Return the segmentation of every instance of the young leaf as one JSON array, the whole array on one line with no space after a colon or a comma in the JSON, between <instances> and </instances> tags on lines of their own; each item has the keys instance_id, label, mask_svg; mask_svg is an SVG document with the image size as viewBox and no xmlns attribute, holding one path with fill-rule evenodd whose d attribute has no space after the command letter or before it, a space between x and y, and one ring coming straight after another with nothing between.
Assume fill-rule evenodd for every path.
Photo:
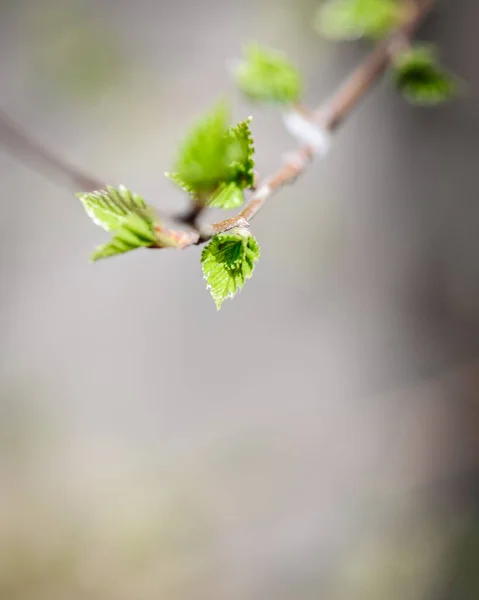
<instances>
[{"instance_id":1,"label":"young leaf","mask_svg":"<svg viewBox=\"0 0 479 600\"><path fill-rule=\"evenodd\" d=\"M117 189L111 186L107 186L106 190L101 190L89 193L80 193L76 195L80 200L90 218L98 225L109 231L115 230L122 226L123 220L129 213L146 214L148 208L143 199L123 186L119 186Z\"/></svg>"},{"instance_id":2,"label":"young leaf","mask_svg":"<svg viewBox=\"0 0 479 600\"><path fill-rule=\"evenodd\" d=\"M251 277L256 263L259 258L260 252L259 246L256 240L246 228L237 227L228 232L219 234L213 237L209 244L203 249L201 260L204 277L218 310L226 298L233 298L243 285L246 279Z\"/></svg>"},{"instance_id":3,"label":"young leaf","mask_svg":"<svg viewBox=\"0 0 479 600\"><path fill-rule=\"evenodd\" d=\"M192 196L195 195L195 189L189 185L189 184L182 180L178 173L165 172L165 176L171 180L173 182L179 187Z\"/></svg>"},{"instance_id":4,"label":"young leaf","mask_svg":"<svg viewBox=\"0 0 479 600\"><path fill-rule=\"evenodd\" d=\"M315 27L319 33L331 39L340 40L352 40L364 37L376 38L381 37L388 33L391 29L399 24L405 7L397 0L328 0L318 9L315 19Z\"/></svg>"},{"instance_id":5,"label":"young leaf","mask_svg":"<svg viewBox=\"0 0 479 600\"><path fill-rule=\"evenodd\" d=\"M237 145L238 158L230 163L229 181L234 182L242 189L254 187L254 143L250 126L252 116L247 119L240 122L235 126L230 127L228 134L231 139L233 144Z\"/></svg>"},{"instance_id":6,"label":"young leaf","mask_svg":"<svg viewBox=\"0 0 479 600\"><path fill-rule=\"evenodd\" d=\"M195 126L183 144L173 173L165 173L169 178L195 198L201 204L209 204L210 200L232 182L240 189L253 186L254 148L251 133L249 126L251 119L244 121L233 127L228 127L227 110L225 104L219 104L215 109ZM226 208L217 203L214 205Z\"/></svg>"},{"instance_id":7,"label":"young leaf","mask_svg":"<svg viewBox=\"0 0 479 600\"><path fill-rule=\"evenodd\" d=\"M207 115L196 124L183 143L174 169L175 177L191 189L198 191L208 192L215 188L218 181L223 181L227 175L227 166L225 158L228 148L227 132L228 128L228 109L224 103L220 103Z\"/></svg>"},{"instance_id":8,"label":"young leaf","mask_svg":"<svg viewBox=\"0 0 479 600\"><path fill-rule=\"evenodd\" d=\"M460 90L460 84L458 79L439 64L435 48L430 46L415 46L401 53L395 60L393 66L393 76L396 87L410 103L425 106L437 105L448 101L457 96Z\"/></svg>"},{"instance_id":9,"label":"young leaf","mask_svg":"<svg viewBox=\"0 0 479 600\"><path fill-rule=\"evenodd\" d=\"M153 226L137 214L133 212L123 217L121 225L115 229L115 235L109 242L97 248L91 256L91 260L94 261L130 251L142 247L154 246L156 243L156 239Z\"/></svg>"},{"instance_id":10,"label":"young leaf","mask_svg":"<svg viewBox=\"0 0 479 600\"><path fill-rule=\"evenodd\" d=\"M298 100L302 93L302 78L298 70L280 53L252 43L244 51L244 59L236 69L235 78L239 88L251 101L267 102L279 104L291 104Z\"/></svg>"},{"instance_id":11,"label":"young leaf","mask_svg":"<svg viewBox=\"0 0 479 600\"><path fill-rule=\"evenodd\" d=\"M222 184L208 202L208 206L217 208L228 209L236 208L242 205L244 200L243 192L236 182L233 182L228 184Z\"/></svg>"},{"instance_id":12,"label":"young leaf","mask_svg":"<svg viewBox=\"0 0 479 600\"><path fill-rule=\"evenodd\" d=\"M170 232L162 227L152 207L148 206L142 198L124 187L115 188L110 185L104 190L77 194L87 213L96 224L114 233L114 237L107 243L97 248L93 254L92 261L122 253L141 247L153 246L164 247L182 245L177 232Z\"/></svg>"}]
</instances>

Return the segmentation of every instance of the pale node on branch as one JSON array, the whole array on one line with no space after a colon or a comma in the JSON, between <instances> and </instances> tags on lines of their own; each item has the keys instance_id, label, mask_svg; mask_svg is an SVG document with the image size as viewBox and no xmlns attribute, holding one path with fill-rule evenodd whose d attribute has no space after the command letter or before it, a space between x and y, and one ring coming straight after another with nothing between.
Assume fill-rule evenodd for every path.
<instances>
[{"instance_id":1,"label":"pale node on branch","mask_svg":"<svg viewBox=\"0 0 479 600\"><path fill-rule=\"evenodd\" d=\"M325 157L329 152L331 144L331 137L330 133L315 123L314 123L295 111L291 111L283 114L283 122L286 128L300 143L311 147L315 153L321 157Z\"/></svg>"},{"instance_id":2,"label":"pale node on branch","mask_svg":"<svg viewBox=\"0 0 479 600\"><path fill-rule=\"evenodd\" d=\"M272 191L270 186L268 183L264 183L258 188L254 194L254 198L258 200L263 200L267 198L271 193Z\"/></svg>"},{"instance_id":3,"label":"pale node on branch","mask_svg":"<svg viewBox=\"0 0 479 600\"><path fill-rule=\"evenodd\" d=\"M241 234L245 234L245 231L249 233L250 227L249 223L245 218L241 217L240 217L235 220L235 222L229 228L225 229L225 232L230 230L237 229L239 230Z\"/></svg>"}]
</instances>

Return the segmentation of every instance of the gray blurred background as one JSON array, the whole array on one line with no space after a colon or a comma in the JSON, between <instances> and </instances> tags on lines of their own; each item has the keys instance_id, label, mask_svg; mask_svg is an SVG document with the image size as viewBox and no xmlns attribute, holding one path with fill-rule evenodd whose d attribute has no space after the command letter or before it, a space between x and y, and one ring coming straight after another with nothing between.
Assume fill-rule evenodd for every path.
<instances>
[{"instance_id":1,"label":"gray blurred background","mask_svg":"<svg viewBox=\"0 0 479 600\"><path fill-rule=\"evenodd\" d=\"M91 266L88 254L107 237L93 226L70 190L19 162L0 146L1 217L0 506L0 599L5 600L254 600L479 599L479 277L479 108L478 104L479 6L474 0L443 0L420 34L422 38L439 42L444 62L469 83L468 97L443 108L428 110L407 106L385 78L352 115L335 139L331 155L273 198L252 224L263 254L254 277L239 296L217 313L201 276L198 247L181 252L139 251ZM333 44L319 38L312 26L317 0L0 0L0 107L38 139L78 166L115 185L123 183L160 208L177 212L187 201L164 176L188 127L224 94L231 94L235 120L252 114L259 172L268 175L294 145L276 111L247 106L234 93L227 71L246 41L257 40L284 50L303 71L308 85L305 101L312 108L328 96L367 52L367 44Z\"/></svg>"}]
</instances>

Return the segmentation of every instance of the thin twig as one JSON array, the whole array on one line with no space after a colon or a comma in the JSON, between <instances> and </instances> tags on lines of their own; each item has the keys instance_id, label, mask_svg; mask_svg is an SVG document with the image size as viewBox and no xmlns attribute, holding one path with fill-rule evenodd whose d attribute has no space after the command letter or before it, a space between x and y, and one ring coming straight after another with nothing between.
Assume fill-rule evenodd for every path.
<instances>
[{"instance_id":1,"label":"thin twig","mask_svg":"<svg viewBox=\"0 0 479 600\"><path fill-rule=\"evenodd\" d=\"M87 175L71 165L66 161L53 153L40 144L30 138L26 131L10 119L4 112L0 110L0 140L10 153L16 156L36 170L42 173L46 172L52 174L54 178L66 183L78 191L90 192L104 188L105 183L94 177Z\"/></svg>"},{"instance_id":2,"label":"thin twig","mask_svg":"<svg viewBox=\"0 0 479 600\"><path fill-rule=\"evenodd\" d=\"M5 112L0 110L0 141L10 154L17 157L21 162L57 183L74 191L92 192L106 188L106 183L92 175L88 175L81 171L34 139L25 129L13 121ZM195 223L201 212L197 204L193 203L186 210L184 214L177 217L163 214L158 214L161 218L191 227L195 227ZM194 236L191 236L190 240L194 240Z\"/></svg>"},{"instance_id":3,"label":"thin twig","mask_svg":"<svg viewBox=\"0 0 479 600\"><path fill-rule=\"evenodd\" d=\"M402 44L405 39L409 40L419 27L435 4L436 0L423 0L418 6L411 19L392 35L389 40L379 43L366 59L353 73L330 100L316 112L316 120L321 126L333 132L357 105L378 80L387 68L398 48L398 43Z\"/></svg>"}]
</instances>

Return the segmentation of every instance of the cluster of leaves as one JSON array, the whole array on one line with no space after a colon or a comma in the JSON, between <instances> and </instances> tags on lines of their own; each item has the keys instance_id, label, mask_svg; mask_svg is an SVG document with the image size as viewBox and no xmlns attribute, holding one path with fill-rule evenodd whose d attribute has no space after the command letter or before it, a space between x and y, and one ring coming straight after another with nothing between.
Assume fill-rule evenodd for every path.
<instances>
[{"instance_id":1,"label":"cluster of leaves","mask_svg":"<svg viewBox=\"0 0 479 600\"><path fill-rule=\"evenodd\" d=\"M143 247L181 247L181 234L170 231L163 227L153 208L147 205L143 199L122 186L115 188L109 186L104 190L77 194L87 213L97 225L114 234L110 241L98 247L92 254L92 261L109 257ZM203 250L201 257L203 273L218 310L226 298L232 298L241 288L245 281L251 277L255 264L259 257L259 245L247 227L235 227L227 232L216 235Z\"/></svg>"},{"instance_id":2,"label":"cluster of leaves","mask_svg":"<svg viewBox=\"0 0 479 600\"><path fill-rule=\"evenodd\" d=\"M254 145L250 127L251 117L233 126L229 125L229 109L225 102L220 102L192 128L181 145L173 170L165 174L191 197L192 201L201 207L236 208L244 202L244 189L254 188ZM108 257L142 247L182 247L181 232L174 232L164 228L154 209L141 198L124 187L114 188L109 185L106 189L78 195L87 213L95 223L113 234L112 240L94 250L92 261ZM202 251L201 262L207 285L218 309L226 298L232 298L251 276L259 255L259 245L247 227L237 227L214 236ZM255 46L248 47L237 73L238 84L248 98L280 104L292 103L300 97L302 84L300 74L280 53Z\"/></svg>"},{"instance_id":3,"label":"cluster of leaves","mask_svg":"<svg viewBox=\"0 0 479 600\"><path fill-rule=\"evenodd\" d=\"M223 101L196 124L182 143L172 172L165 174L191 197L192 202L200 208L213 207L228 209L239 207L244 202L244 190L254 188L254 147L249 118L231 127L229 121L229 107ZM95 250L91 259L96 260L143 247L183 247L192 241L184 242L185 233L170 231L163 226L154 210L139 196L122 187L102 190L78 195L85 209L94 222L113 234L112 239ZM256 239L251 234L247 223L215 235L201 252L201 264L207 284L218 310L226 298L232 298L251 276L260 253ZM315 20L316 28L329 37L335 39L378 38L402 24L411 5L400 0L327 0L320 8ZM239 88L249 101L291 106L298 102L302 94L303 84L301 74L281 53L254 44L247 47L234 75ZM436 104L451 99L459 89L458 81L439 64L433 46L407 46L395 56L391 66L394 83L408 101L418 104Z\"/></svg>"},{"instance_id":4,"label":"cluster of leaves","mask_svg":"<svg viewBox=\"0 0 479 600\"><path fill-rule=\"evenodd\" d=\"M382 38L392 30L399 27L409 19L416 8L414 2L405 2L401 0L327 0L319 7L315 20L315 27L324 36L339 40L352 40L362 38ZM397 54L391 65L392 77L396 87L408 102L419 105L435 105L446 102L457 96L462 86L457 78L449 72L439 63L436 49L432 46L419 45L407 47Z\"/></svg>"}]
</instances>

